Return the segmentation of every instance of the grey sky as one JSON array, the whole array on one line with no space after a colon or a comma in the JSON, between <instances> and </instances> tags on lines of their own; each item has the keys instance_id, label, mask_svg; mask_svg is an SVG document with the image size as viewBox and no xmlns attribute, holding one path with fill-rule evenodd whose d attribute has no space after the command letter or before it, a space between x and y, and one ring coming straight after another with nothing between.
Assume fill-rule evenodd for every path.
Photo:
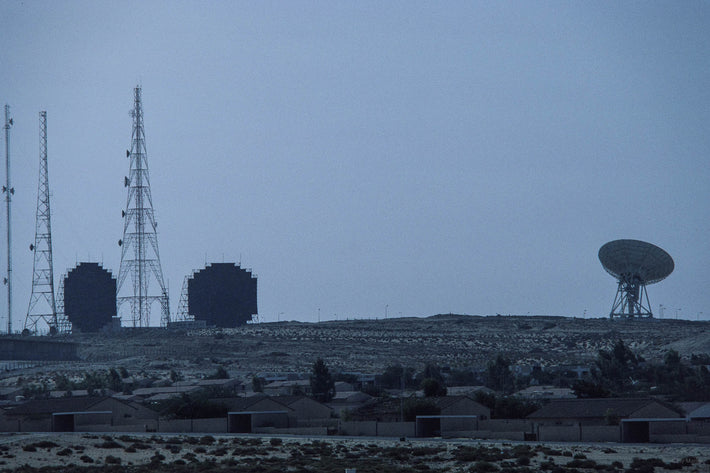
<instances>
[{"instance_id":1,"label":"grey sky","mask_svg":"<svg viewBox=\"0 0 710 473\"><path fill-rule=\"evenodd\" d=\"M648 288L653 309L666 305L666 317L710 318L710 133L710 4L706 2L156 2L0 1L0 100L11 105L15 124L11 136L14 243L14 326L23 325L30 293L38 164L38 111L47 109L56 280L78 261L101 261L117 276L128 161L124 150L130 147L132 88L139 82L143 88L146 136L163 271L170 284L171 308L175 313L184 276L212 261L240 261L259 276L259 303L262 319L315 321L320 307L322 319L385 316L429 315L441 312L607 316L617 287L596 259L599 246L612 239L631 238L652 242L672 254L677 268L667 280ZM5 318L6 294L0 291L1 312ZM150 322L160 321L157 307Z\"/></svg>"}]
</instances>

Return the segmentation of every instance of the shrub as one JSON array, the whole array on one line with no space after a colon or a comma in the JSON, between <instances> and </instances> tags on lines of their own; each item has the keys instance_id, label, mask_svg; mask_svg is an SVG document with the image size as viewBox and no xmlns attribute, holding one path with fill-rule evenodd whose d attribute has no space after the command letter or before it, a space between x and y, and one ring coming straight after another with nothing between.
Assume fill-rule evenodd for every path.
<instances>
[{"instance_id":1,"label":"shrub","mask_svg":"<svg viewBox=\"0 0 710 473\"><path fill-rule=\"evenodd\" d=\"M209 435L205 435L199 439L199 443L202 445L210 445L214 443L215 442L215 438L213 436Z\"/></svg>"},{"instance_id":2,"label":"shrub","mask_svg":"<svg viewBox=\"0 0 710 473\"><path fill-rule=\"evenodd\" d=\"M156 450L154 454L151 458L151 462L160 462L164 460L165 460L166 457L162 454L157 451Z\"/></svg>"},{"instance_id":3,"label":"shrub","mask_svg":"<svg viewBox=\"0 0 710 473\"><path fill-rule=\"evenodd\" d=\"M57 451L57 453L56 454L60 456L68 456L72 454L74 452L69 448L64 448L64 449Z\"/></svg>"},{"instance_id":4,"label":"shrub","mask_svg":"<svg viewBox=\"0 0 710 473\"><path fill-rule=\"evenodd\" d=\"M89 455L82 455L80 458L81 461L85 463L94 463L94 459L93 458L88 456Z\"/></svg>"},{"instance_id":5,"label":"shrub","mask_svg":"<svg viewBox=\"0 0 710 473\"><path fill-rule=\"evenodd\" d=\"M166 447L166 450L173 454L177 454L181 451L182 447L179 445L178 445L171 444Z\"/></svg>"},{"instance_id":6,"label":"shrub","mask_svg":"<svg viewBox=\"0 0 710 473\"><path fill-rule=\"evenodd\" d=\"M121 458L110 455L108 455L105 459L105 463L108 464L121 464Z\"/></svg>"},{"instance_id":7,"label":"shrub","mask_svg":"<svg viewBox=\"0 0 710 473\"><path fill-rule=\"evenodd\" d=\"M530 457L528 456L521 456L516 459L516 461L517 465L524 466L526 466L530 464Z\"/></svg>"},{"instance_id":8,"label":"shrub","mask_svg":"<svg viewBox=\"0 0 710 473\"><path fill-rule=\"evenodd\" d=\"M479 461L472 467L468 470L472 473L488 473L497 471L500 469L496 465L487 461Z\"/></svg>"},{"instance_id":9,"label":"shrub","mask_svg":"<svg viewBox=\"0 0 710 473\"><path fill-rule=\"evenodd\" d=\"M481 446L477 447L467 446L458 446L452 453L455 460L466 462L479 461L484 461L488 462L493 461L500 461L509 458L509 455L498 448Z\"/></svg>"},{"instance_id":10,"label":"shrub","mask_svg":"<svg viewBox=\"0 0 710 473\"><path fill-rule=\"evenodd\" d=\"M36 442L32 444L30 444L37 448L43 448L50 449L56 447L60 446L59 445L55 443L50 441L45 440L43 441Z\"/></svg>"},{"instance_id":11,"label":"shrub","mask_svg":"<svg viewBox=\"0 0 710 473\"><path fill-rule=\"evenodd\" d=\"M136 442L131 445L130 448L132 448L135 450L146 450L151 448L150 446L144 443L140 442Z\"/></svg>"},{"instance_id":12,"label":"shrub","mask_svg":"<svg viewBox=\"0 0 710 473\"><path fill-rule=\"evenodd\" d=\"M570 468L579 468L592 469L597 466L596 461L584 458L586 459L573 459L572 461L568 462L566 466Z\"/></svg>"},{"instance_id":13,"label":"shrub","mask_svg":"<svg viewBox=\"0 0 710 473\"><path fill-rule=\"evenodd\" d=\"M271 438L269 442L271 446L279 446L283 444L283 440L280 438Z\"/></svg>"},{"instance_id":14,"label":"shrub","mask_svg":"<svg viewBox=\"0 0 710 473\"><path fill-rule=\"evenodd\" d=\"M94 447L99 448L105 449L124 448L124 446L114 440L109 438L109 440L105 440L104 442L98 444L94 444Z\"/></svg>"},{"instance_id":15,"label":"shrub","mask_svg":"<svg viewBox=\"0 0 710 473\"><path fill-rule=\"evenodd\" d=\"M25 445L22 447L23 451L30 452L36 452L37 450L35 446L33 445Z\"/></svg>"}]
</instances>

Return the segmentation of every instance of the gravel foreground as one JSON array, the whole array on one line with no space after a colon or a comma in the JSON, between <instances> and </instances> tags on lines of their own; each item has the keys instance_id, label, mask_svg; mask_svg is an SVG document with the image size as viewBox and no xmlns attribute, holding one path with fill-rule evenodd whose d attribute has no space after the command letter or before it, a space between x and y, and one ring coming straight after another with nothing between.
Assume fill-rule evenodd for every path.
<instances>
[{"instance_id":1,"label":"gravel foreground","mask_svg":"<svg viewBox=\"0 0 710 473\"><path fill-rule=\"evenodd\" d=\"M204 472L274 472L343 472L347 469L356 469L358 473L442 472L503 473L528 473L541 471L550 473L599 472L649 473L669 471L692 472L710 472L710 448L706 445L685 445L555 444L499 442L462 440L428 440L393 439L272 437L220 435L111 435L69 433L65 434L8 434L0 437L0 472L7 472Z\"/></svg>"}]
</instances>

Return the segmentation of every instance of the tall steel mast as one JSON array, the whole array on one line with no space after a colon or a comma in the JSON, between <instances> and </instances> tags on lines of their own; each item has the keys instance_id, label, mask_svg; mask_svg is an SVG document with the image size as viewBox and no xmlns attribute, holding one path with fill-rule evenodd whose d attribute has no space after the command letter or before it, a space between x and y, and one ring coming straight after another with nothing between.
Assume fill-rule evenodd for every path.
<instances>
[{"instance_id":1,"label":"tall steel mast","mask_svg":"<svg viewBox=\"0 0 710 473\"><path fill-rule=\"evenodd\" d=\"M42 110L39 114L39 141L40 145L39 160L39 173L36 218L35 241L30 246L30 250L34 252L32 290L24 327L32 333L37 333L37 323L44 320L52 334L59 330L54 288L51 227L50 196L48 177L47 137L47 112Z\"/></svg>"},{"instance_id":2,"label":"tall steel mast","mask_svg":"<svg viewBox=\"0 0 710 473\"><path fill-rule=\"evenodd\" d=\"M12 334L12 276L11 241L11 203L14 190L10 184L10 165L9 142L9 132L10 128L13 124L13 120L9 117L10 111L10 107L6 103L5 108L5 123L4 127L5 131L6 151L6 185L2 187L2 191L6 194L7 218L7 275L4 281L7 286L8 292L8 319L7 330L8 334Z\"/></svg>"},{"instance_id":3,"label":"tall steel mast","mask_svg":"<svg viewBox=\"0 0 710 473\"><path fill-rule=\"evenodd\" d=\"M137 86L134 90L134 107L131 113L133 124L131 149L125 153L130 160L129 176L124 178L124 186L128 188L126 207L122 213L124 220L123 238L118 242L121 247L121 261L117 286L117 312L123 321L127 321L134 327L146 327L150 325L151 305L158 300L161 305L161 326L166 326L169 321L169 299L162 272L158 249L157 228L153 207L150 186L143 119L141 88ZM129 274L132 282L132 294L128 289L124 289L124 283ZM159 287L151 292L150 279L155 279ZM122 305L127 301L130 307L121 311Z\"/></svg>"}]
</instances>

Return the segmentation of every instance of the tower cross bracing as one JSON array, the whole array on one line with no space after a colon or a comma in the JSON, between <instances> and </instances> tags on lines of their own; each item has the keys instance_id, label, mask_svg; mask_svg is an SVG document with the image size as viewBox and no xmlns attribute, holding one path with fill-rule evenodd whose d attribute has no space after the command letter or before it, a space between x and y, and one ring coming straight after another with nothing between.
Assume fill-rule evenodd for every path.
<instances>
[{"instance_id":1,"label":"tower cross bracing","mask_svg":"<svg viewBox=\"0 0 710 473\"><path fill-rule=\"evenodd\" d=\"M47 112L42 110L39 114L39 142L40 146L39 159L39 172L36 217L35 237L34 244L30 245L30 249L33 253L33 270L32 289L24 327L32 333L38 332L38 322L44 322L51 333L58 331L58 323L54 287L51 227L50 197L48 171L47 144Z\"/></svg>"},{"instance_id":2,"label":"tower cross bracing","mask_svg":"<svg viewBox=\"0 0 710 473\"><path fill-rule=\"evenodd\" d=\"M131 113L133 122L131 148L126 154L130 160L129 175L124 178L124 186L128 189L126 206L123 212L124 224L123 237L119 242L121 249L121 260L117 285L117 313L121 318L124 325L135 327L146 327L150 325L151 308L155 302L159 302L161 309L161 325L166 326L169 321L169 301L160 261L157 236L157 227L151 193L143 119L141 87L135 87L134 92L134 107ZM127 278L131 281L130 285L125 285ZM151 280L156 284L151 286Z\"/></svg>"}]
</instances>

